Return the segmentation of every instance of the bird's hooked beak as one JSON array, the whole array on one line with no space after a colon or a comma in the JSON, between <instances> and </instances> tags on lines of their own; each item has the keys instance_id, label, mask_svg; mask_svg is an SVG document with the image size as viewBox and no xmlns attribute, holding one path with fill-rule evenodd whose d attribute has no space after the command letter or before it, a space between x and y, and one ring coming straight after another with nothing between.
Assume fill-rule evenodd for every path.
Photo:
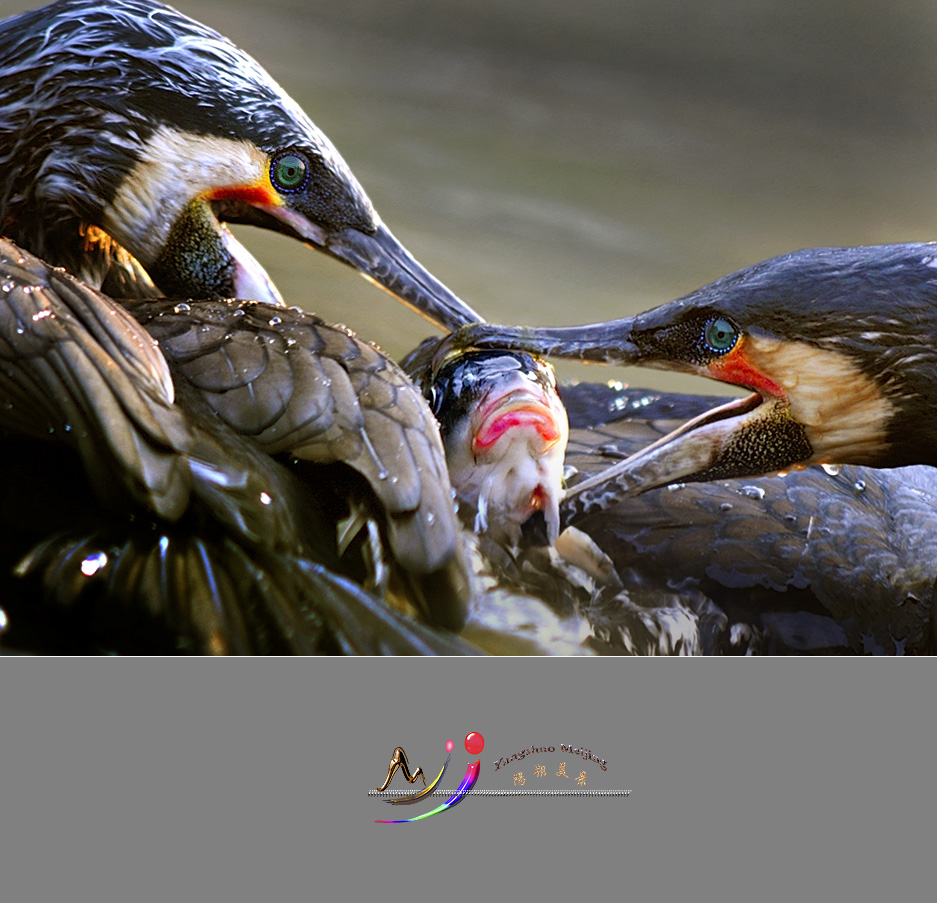
<instances>
[{"instance_id":1,"label":"bird's hooked beak","mask_svg":"<svg viewBox=\"0 0 937 903\"><path fill-rule=\"evenodd\" d=\"M438 371L444 361L453 354L473 349L496 349L525 352L539 356L608 364L629 365L642 363L641 354L633 339L635 317L626 318L581 326L561 327L509 327L481 322L464 326L439 344L433 358L433 370Z\"/></svg>"},{"instance_id":2,"label":"bird's hooked beak","mask_svg":"<svg viewBox=\"0 0 937 903\"><path fill-rule=\"evenodd\" d=\"M260 205L246 209L242 201L237 207L238 212L224 217L230 221L251 223L285 232L353 267L371 281L439 327L451 331L470 324L483 322L482 318L420 264L382 222L378 222L373 232L353 227L330 232L286 205ZM155 281L167 295L197 297L197 286L207 277L216 282L218 295L283 304L279 293L266 271L218 219L212 205L199 198L192 202L172 228L168 242L153 268Z\"/></svg>"},{"instance_id":3,"label":"bird's hooked beak","mask_svg":"<svg viewBox=\"0 0 937 903\"><path fill-rule=\"evenodd\" d=\"M604 474L577 485L569 492L567 516L574 516L576 506L609 504L617 493L635 494L667 483L762 475L815 464L855 464L878 468L933 463L933 374L937 328L933 244L806 249L766 260L726 276L683 297L631 317L585 326L545 329L509 328L487 324L466 327L440 343L432 366L466 348L498 348L605 363L642 366L693 373L739 387L754 393L704 414Z\"/></svg>"},{"instance_id":4,"label":"bird's hooked beak","mask_svg":"<svg viewBox=\"0 0 937 903\"><path fill-rule=\"evenodd\" d=\"M389 229L375 216L375 223L366 227L350 226L333 230L325 228L291 205L282 203L232 203L229 199L213 203L213 207L223 219L273 229L298 239L354 268L366 278L423 316L431 323L448 331L454 331L471 324L482 323L483 319L416 260ZM224 240L243 281L238 283L236 297L269 300L254 294L240 294L241 286L252 289L265 283L272 292L276 290L269 278L246 249L221 224Z\"/></svg>"},{"instance_id":5,"label":"bird's hooked beak","mask_svg":"<svg viewBox=\"0 0 937 903\"><path fill-rule=\"evenodd\" d=\"M628 318L583 326L546 329L510 328L484 324L469 326L444 340L436 359L457 347L514 349L542 355L694 373L751 391L747 397L728 402L690 421L644 450L569 489L561 507L562 525L568 525L580 515L663 485L770 474L815 464L858 464L889 467L889 425L895 415L896 401L855 359L837 347L794 337L784 338L748 323L735 308L722 304L713 292L705 291Z\"/></svg>"},{"instance_id":6,"label":"bird's hooked beak","mask_svg":"<svg viewBox=\"0 0 937 903\"><path fill-rule=\"evenodd\" d=\"M252 255L230 233L223 223L240 223L281 232L346 263L435 324L451 331L483 319L417 262L379 218L357 181L334 151L325 152L327 139L320 137L323 148L321 159L295 152L269 155L247 141L195 136L163 128L151 138L139 162L124 181L104 215L103 229L140 260L164 295L179 297L228 297L282 303L272 281ZM300 180L295 190L283 186L286 178Z\"/></svg>"},{"instance_id":7,"label":"bird's hooked beak","mask_svg":"<svg viewBox=\"0 0 937 903\"><path fill-rule=\"evenodd\" d=\"M452 332L469 324L485 322L481 317L419 263L385 225L378 220L373 232L351 226L339 231L326 231L289 207L277 207L267 212L286 225L301 239L357 270L361 274L437 326Z\"/></svg>"}]
</instances>

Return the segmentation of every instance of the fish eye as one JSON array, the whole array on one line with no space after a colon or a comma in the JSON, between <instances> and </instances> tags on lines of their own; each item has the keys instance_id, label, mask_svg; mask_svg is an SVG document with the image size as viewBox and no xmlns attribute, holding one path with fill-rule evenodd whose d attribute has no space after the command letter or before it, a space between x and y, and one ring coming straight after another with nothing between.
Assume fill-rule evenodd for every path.
<instances>
[{"instance_id":1,"label":"fish eye","mask_svg":"<svg viewBox=\"0 0 937 903\"><path fill-rule=\"evenodd\" d=\"M306 160L296 152L288 152L275 157L271 163L270 172L270 177L273 184L282 191L293 192L301 190L305 185L307 180L308 168Z\"/></svg>"},{"instance_id":2,"label":"fish eye","mask_svg":"<svg viewBox=\"0 0 937 903\"><path fill-rule=\"evenodd\" d=\"M722 317L715 317L706 321L703 332L703 340L708 350L716 354L724 354L730 351L737 343L740 333L733 323Z\"/></svg>"}]
</instances>

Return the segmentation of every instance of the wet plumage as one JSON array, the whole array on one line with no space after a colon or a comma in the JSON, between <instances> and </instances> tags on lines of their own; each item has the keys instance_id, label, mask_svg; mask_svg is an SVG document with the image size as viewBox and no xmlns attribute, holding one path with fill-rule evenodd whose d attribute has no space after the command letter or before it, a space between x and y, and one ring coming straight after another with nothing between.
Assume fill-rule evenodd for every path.
<instances>
[{"instance_id":1,"label":"wet plumage","mask_svg":"<svg viewBox=\"0 0 937 903\"><path fill-rule=\"evenodd\" d=\"M892 472L847 466L834 476L817 467L784 476L678 484L613 502L586 515L568 500L557 475L556 492L564 530L554 548L528 524L522 544L508 541L476 520L474 494L464 498L468 521L480 534L480 548L504 591L525 594L545 602L565 626L566 651L573 638L603 654L705 654L910 653L930 650L929 619L934 603L937 478L929 467L911 467ZM571 494L579 483L662 438L683 420L699 414L724 399L659 393L615 385L576 384L559 387L570 419L570 438L565 460ZM469 374L470 392L459 379L444 375L431 387L448 435L455 423L467 424L488 387L502 384L505 353L455 355L458 376ZM523 622L486 604L473 630L521 630ZM515 364L536 359L518 354ZM577 635L577 622L589 627Z\"/></svg>"},{"instance_id":2,"label":"wet plumage","mask_svg":"<svg viewBox=\"0 0 937 903\"><path fill-rule=\"evenodd\" d=\"M686 459L662 469L660 479L697 479L758 474L813 463L855 463L878 467L937 463L934 424L937 411L937 245L905 244L876 247L809 249L762 262L645 313L606 323L554 329L517 329L488 326L471 327L452 340L457 344L522 348L536 353L691 372L745 388L755 393L699 420L673 445ZM640 484L649 489L658 476Z\"/></svg>"},{"instance_id":3,"label":"wet plumage","mask_svg":"<svg viewBox=\"0 0 937 903\"><path fill-rule=\"evenodd\" d=\"M121 305L0 240L0 344L3 444L9 472L22 476L4 506L4 553L26 556L20 572L40 584L58 608L92 606L96 621L108 620L105 605L120 602L172 623L180 648L196 651L335 651L340 644L361 651L408 647L407 633L422 636L418 625L377 608L385 592L397 592L423 620L457 628L464 617L458 604L468 591L442 451L430 413L400 369L358 338L298 310L253 302L178 303L153 300ZM371 634L358 632L340 616L345 596L372 615ZM267 605L282 606L275 623L253 631L247 611L259 607L258 619L272 620ZM19 618L30 617L29 600L10 614L12 639ZM397 629L397 638L373 618L374 610ZM28 508L33 495L48 502L38 514ZM347 539L342 544L335 525L348 518ZM376 448L393 448L394 460L379 459ZM441 638L438 649L459 649L458 643ZM240 364L219 367L212 355ZM168 651L158 630L156 651ZM365 591L337 575L352 575ZM374 559L387 544L387 561Z\"/></svg>"},{"instance_id":4,"label":"wet plumage","mask_svg":"<svg viewBox=\"0 0 937 903\"><path fill-rule=\"evenodd\" d=\"M785 475L667 485L614 503L603 510L584 515L563 512L573 525L587 533L614 563L629 600L652 609L679 610L684 620L698 624L697 651L720 654L739 653L917 653L934 651L933 616L937 590L937 472L925 465L885 470L845 465L834 476L817 466ZM572 422L567 460L583 477L600 471L668 434L682 419L705 410L720 399L657 393L623 387L573 386L563 391ZM633 615L606 592L587 614L600 630L636 632ZM587 408L580 407L579 392L587 397Z\"/></svg>"},{"instance_id":5,"label":"wet plumage","mask_svg":"<svg viewBox=\"0 0 937 903\"><path fill-rule=\"evenodd\" d=\"M58 610L81 610L89 650L113 648L109 629L89 626L116 613L115 599L154 623L154 648L199 651L471 651L384 605L384 598L433 625L459 628L471 590L435 422L422 399L393 361L349 332L284 306L266 273L222 223L245 222L284 232L345 261L439 324L454 326L478 317L418 264L383 225L363 190L326 137L255 61L210 29L156 2L66 0L0 23L0 219L2 244L3 449L27 484L51 481L84 503L64 505L43 522L7 504L3 548L7 566L24 555L9 637L29 619L31 593ZM148 298L137 307L108 296ZM63 267L83 282L74 282L51 267Z\"/></svg>"},{"instance_id":6,"label":"wet plumage","mask_svg":"<svg viewBox=\"0 0 937 903\"><path fill-rule=\"evenodd\" d=\"M431 622L456 628L464 615L467 576L438 447L424 406L394 366L364 341L278 305L276 287L222 221L245 222L282 231L349 263L448 329L479 319L401 249L332 145L257 64L214 32L157 3L70 0L0 23L0 230L5 237L86 281L79 286L6 243L1 284L12 282L2 309L2 455L9 482L3 517L4 601L16 643L65 651L465 652L468 646L384 604L385 595ZM562 523L582 529L614 566L615 581L570 589L603 651L655 652L834 651L924 651L933 646L931 470L845 470L836 478L811 469L785 478L724 479L830 457L891 466L932 459L933 362L932 247L804 251L745 270L655 312L588 330L476 330L476 343L706 372L759 393L681 432L621 501L601 494L601 510L586 511L574 478L559 512ZM629 419L589 413L572 434L568 461L586 474L661 437L674 422L644 405ZM676 399L680 417L705 414L706 400ZM565 394L574 411L577 397L606 397L601 387L576 387ZM646 396L626 393L608 401L626 409ZM179 299L118 305L109 296ZM818 405L825 397L843 400L832 419ZM709 483L643 491L678 478ZM512 622L523 642L523 613Z\"/></svg>"}]
</instances>

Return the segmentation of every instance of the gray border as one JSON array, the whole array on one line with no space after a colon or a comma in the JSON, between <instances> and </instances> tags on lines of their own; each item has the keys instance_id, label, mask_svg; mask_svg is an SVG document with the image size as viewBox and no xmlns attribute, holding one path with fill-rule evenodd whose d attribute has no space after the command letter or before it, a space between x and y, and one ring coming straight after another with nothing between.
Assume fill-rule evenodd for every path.
<instances>
[{"instance_id":1,"label":"gray border","mask_svg":"<svg viewBox=\"0 0 937 903\"><path fill-rule=\"evenodd\" d=\"M3 779L0 862L3 898L17 902L85 899L98 901L368 899L383 895L456 901L538 894L554 900L584 893L584 881L595 880L597 898L629 891L643 899L668 900L706 888L724 900L823 898L858 891L861 898L925 898L935 824L931 737L936 716L930 662L885 661L413 660L330 661L0 660L0 773ZM447 738L456 742L450 774L461 775L469 759L460 742L470 729L486 736L478 788L510 788L493 770L493 758L543 741L584 743L608 759L607 787L632 789L630 798L469 798L447 813L410 825L375 825L390 807L365 792L379 784L394 746L401 745L427 772L442 766Z\"/></svg>"}]
</instances>

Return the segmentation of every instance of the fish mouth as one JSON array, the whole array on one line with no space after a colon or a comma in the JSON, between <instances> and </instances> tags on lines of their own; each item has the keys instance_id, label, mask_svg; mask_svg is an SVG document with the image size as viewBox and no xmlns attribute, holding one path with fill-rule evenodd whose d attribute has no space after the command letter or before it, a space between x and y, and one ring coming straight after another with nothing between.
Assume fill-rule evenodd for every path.
<instances>
[{"instance_id":1,"label":"fish mouth","mask_svg":"<svg viewBox=\"0 0 937 903\"><path fill-rule=\"evenodd\" d=\"M478 417L472 440L473 452L477 455L485 453L503 437L518 429L527 431L532 454L544 454L556 445L563 437L564 431L555 405L551 405L545 394L532 391L525 387L518 389L491 391L480 406Z\"/></svg>"},{"instance_id":2,"label":"fish mouth","mask_svg":"<svg viewBox=\"0 0 937 903\"><path fill-rule=\"evenodd\" d=\"M554 542L559 532L559 504L563 490L563 464L568 433L565 410L550 401L546 394L526 387L500 393L482 403L472 441L473 455L480 461L489 458L495 463L488 479L483 485L480 496L487 506L487 533L503 544L515 545L520 542L524 525L535 515L541 514L545 528L543 539L548 543Z\"/></svg>"},{"instance_id":3,"label":"fish mouth","mask_svg":"<svg viewBox=\"0 0 937 903\"><path fill-rule=\"evenodd\" d=\"M810 460L813 451L803 426L793 418L787 398L754 392L703 413L623 461L571 487L564 497L561 508L561 522L565 527L580 517L608 507L620 501L659 487L679 482L692 482L753 476L790 469Z\"/></svg>"}]
</instances>

